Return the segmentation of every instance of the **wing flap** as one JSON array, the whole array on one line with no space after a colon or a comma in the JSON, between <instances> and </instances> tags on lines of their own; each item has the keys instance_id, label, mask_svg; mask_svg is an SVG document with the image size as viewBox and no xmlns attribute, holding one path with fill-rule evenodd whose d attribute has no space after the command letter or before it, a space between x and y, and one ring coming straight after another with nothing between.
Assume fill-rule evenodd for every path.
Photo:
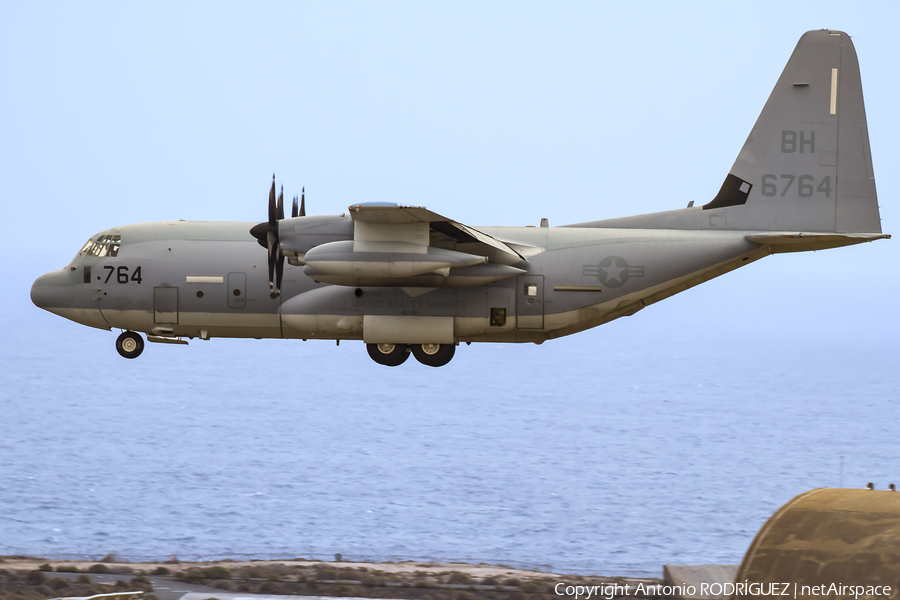
<instances>
[{"instance_id":1,"label":"wing flap","mask_svg":"<svg viewBox=\"0 0 900 600\"><path fill-rule=\"evenodd\" d=\"M431 230L450 238L461 244L482 244L511 257L518 261L527 261L521 253L508 244L474 228L452 220L422 207L380 203L353 204L349 208L351 218L356 222L383 225L398 225L397 233L401 236L402 227L426 222Z\"/></svg>"}]
</instances>

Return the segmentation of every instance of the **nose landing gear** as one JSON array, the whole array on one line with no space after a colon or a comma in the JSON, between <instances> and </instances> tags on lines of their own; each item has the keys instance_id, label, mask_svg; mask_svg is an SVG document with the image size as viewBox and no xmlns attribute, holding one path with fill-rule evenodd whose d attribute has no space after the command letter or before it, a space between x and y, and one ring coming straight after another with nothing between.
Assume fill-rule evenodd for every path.
<instances>
[{"instance_id":1,"label":"nose landing gear","mask_svg":"<svg viewBox=\"0 0 900 600\"><path fill-rule=\"evenodd\" d=\"M121 356L128 359L133 359L138 357L142 352L144 348L144 341L140 335L131 331L125 331L116 339L116 349Z\"/></svg>"}]
</instances>

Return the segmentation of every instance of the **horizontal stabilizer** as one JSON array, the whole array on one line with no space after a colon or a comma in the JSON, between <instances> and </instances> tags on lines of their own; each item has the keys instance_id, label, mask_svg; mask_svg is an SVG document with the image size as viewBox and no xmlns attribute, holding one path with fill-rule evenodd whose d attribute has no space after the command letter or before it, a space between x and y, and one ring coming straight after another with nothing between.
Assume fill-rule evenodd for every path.
<instances>
[{"instance_id":1,"label":"horizontal stabilizer","mask_svg":"<svg viewBox=\"0 0 900 600\"><path fill-rule=\"evenodd\" d=\"M872 233L832 233L810 232L771 232L747 235L746 240L762 245L770 247L774 253L779 253L801 251L820 250L851 245L883 239L890 239L890 234Z\"/></svg>"}]
</instances>

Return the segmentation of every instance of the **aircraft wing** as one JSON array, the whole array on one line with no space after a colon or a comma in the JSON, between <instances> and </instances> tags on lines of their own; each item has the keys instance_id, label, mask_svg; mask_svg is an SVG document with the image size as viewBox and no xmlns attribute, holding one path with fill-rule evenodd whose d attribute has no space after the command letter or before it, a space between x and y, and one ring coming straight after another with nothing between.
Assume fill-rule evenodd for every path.
<instances>
[{"instance_id":1,"label":"aircraft wing","mask_svg":"<svg viewBox=\"0 0 900 600\"><path fill-rule=\"evenodd\" d=\"M465 287L486 284L525 273L522 263L528 262L522 252L527 253L531 247L505 242L483 232L420 207L383 203L351 204L349 211L353 224L353 239L328 242L309 249L304 256L304 273L317 282L356 287L374 286L378 287L393 286L408 288Z\"/></svg>"},{"instance_id":2,"label":"aircraft wing","mask_svg":"<svg viewBox=\"0 0 900 600\"><path fill-rule=\"evenodd\" d=\"M527 261L524 256L508 244L474 228L442 216L423 207L397 205L392 203L363 203L349 206L351 218L357 223L400 226L415 224L427 224L431 231L431 237L443 237L453 239L459 244L466 244L466 252L483 254L489 256L499 252L507 258L506 263L511 258L516 262ZM485 246L483 253L478 251L478 246ZM398 234L403 228L397 227Z\"/></svg>"}]
</instances>

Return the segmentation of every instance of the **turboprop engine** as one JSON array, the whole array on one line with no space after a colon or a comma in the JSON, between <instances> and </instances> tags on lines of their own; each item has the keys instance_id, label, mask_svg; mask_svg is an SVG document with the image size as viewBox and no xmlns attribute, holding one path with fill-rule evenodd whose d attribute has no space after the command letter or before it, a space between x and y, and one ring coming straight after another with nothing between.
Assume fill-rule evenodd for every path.
<instances>
[{"instance_id":1,"label":"turboprop engine","mask_svg":"<svg viewBox=\"0 0 900 600\"><path fill-rule=\"evenodd\" d=\"M343 277L379 277L402 278L429 273L436 273L447 277L451 268L457 268L486 263L489 258L441 248L404 242L374 241L354 241L349 240L326 243L311 249L305 256L305 261L309 268L322 274Z\"/></svg>"}]
</instances>

